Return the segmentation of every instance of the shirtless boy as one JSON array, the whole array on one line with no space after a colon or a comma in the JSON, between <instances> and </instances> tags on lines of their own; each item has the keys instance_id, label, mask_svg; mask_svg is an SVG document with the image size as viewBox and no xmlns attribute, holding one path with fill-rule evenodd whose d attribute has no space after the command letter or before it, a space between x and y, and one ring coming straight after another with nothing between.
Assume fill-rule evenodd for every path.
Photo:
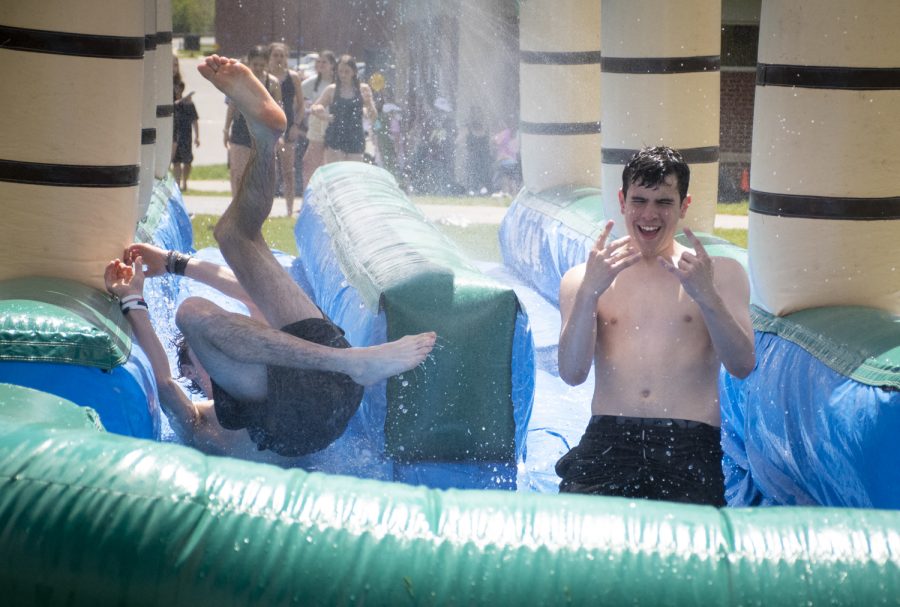
<instances>
[{"instance_id":1,"label":"shirtless boy","mask_svg":"<svg viewBox=\"0 0 900 607\"><path fill-rule=\"evenodd\" d=\"M642 148L625 166L619 200L628 235L607 243L614 221L608 221L584 264L571 268L562 279L560 289L561 333L559 347L559 376L571 386L585 382L593 362L595 378L591 421L579 444L557 462L561 492L601 494L716 505L725 505L717 380L720 365L736 377L746 377L755 366L753 333L749 312L749 282L741 264L731 259L710 256L688 227L683 230L694 249L682 246L673 239L692 199L687 193L690 173L680 154L668 147Z\"/></svg>"},{"instance_id":2,"label":"shirtless boy","mask_svg":"<svg viewBox=\"0 0 900 607\"><path fill-rule=\"evenodd\" d=\"M279 264L263 238L261 228L273 205L275 146L286 126L285 114L249 68L232 59L213 55L200 64L199 71L235 103L245 117L256 144L239 191L215 228L215 236L230 269L146 245L134 244L125 252L125 261L115 259L106 267L107 290L119 297L137 340L150 358L162 405L177 435L186 443L206 452L280 463L322 449L341 435L360 404L363 387L420 365L434 346L435 333L429 332L370 347L352 348L343 337L343 332L326 317ZM195 404L186 396L171 375L166 355L151 325L146 305L141 302L145 264L149 277L172 271L204 282L248 304L252 317L228 312L209 300L193 297L185 300L176 312L176 322L189 344L181 373L196 383L212 401Z\"/></svg>"}]
</instances>

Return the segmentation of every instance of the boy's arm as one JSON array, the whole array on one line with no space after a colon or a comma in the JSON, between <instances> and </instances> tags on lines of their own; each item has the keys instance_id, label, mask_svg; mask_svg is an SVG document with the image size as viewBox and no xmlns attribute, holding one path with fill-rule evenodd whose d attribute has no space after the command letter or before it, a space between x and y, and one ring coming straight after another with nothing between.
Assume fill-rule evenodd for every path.
<instances>
[{"instance_id":1,"label":"boy's arm","mask_svg":"<svg viewBox=\"0 0 900 607\"><path fill-rule=\"evenodd\" d=\"M136 243L129 246L126 252L127 261L133 261L139 257L143 258L143 262L147 267L146 275L151 277L162 275L173 270L178 273L213 287L224 294L241 302L247 307L252 318L263 319L263 315L254 303L246 291L240 284L233 272L228 267L207 261L201 260L176 252L170 252L149 244ZM171 261L173 257L183 259L187 257L187 262L183 267Z\"/></svg>"},{"instance_id":2,"label":"boy's arm","mask_svg":"<svg viewBox=\"0 0 900 607\"><path fill-rule=\"evenodd\" d=\"M108 263L104 276L107 290L121 301L122 310L132 329L135 339L149 359L159 394L160 402L177 436L187 444L194 444L195 432L201 420L193 403L184 393L173 378L166 353L152 326L147 306L142 295L144 275L140 267L140 258L137 258L136 269L118 259Z\"/></svg>"},{"instance_id":3,"label":"boy's arm","mask_svg":"<svg viewBox=\"0 0 900 607\"><path fill-rule=\"evenodd\" d=\"M685 291L699 306L716 353L728 372L737 377L744 378L755 368L755 354L754 335L749 310L750 291L749 282L743 267L736 261L725 258L711 258L701 243L689 228L684 228L684 232L692 244L695 252L684 252L676 265L660 257L662 265L679 279Z\"/></svg>"},{"instance_id":4,"label":"boy's arm","mask_svg":"<svg viewBox=\"0 0 900 607\"><path fill-rule=\"evenodd\" d=\"M105 279L107 290L118 297L137 343L148 357L157 387L160 404L180 441L203 452L216 455L228 455L232 453L236 444L246 439L245 435L223 429L217 420L211 401L195 402L188 397L173 377L166 353L152 325L147 307L142 295L144 275L142 269L142 259L137 257L133 266L118 260L111 261L106 268Z\"/></svg>"},{"instance_id":5,"label":"boy's arm","mask_svg":"<svg viewBox=\"0 0 900 607\"><path fill-rule=\"evenodd\" d=\"M612 284L619 273L639 261L641 254L630 246L630 236L606 244L614 223L611 219L605 226L588 256L588 261L569 270L562 279L560 289L561 330L558 353L559 375L568 385L578 385L584 382L591 369L597 338L597 306L599 298Z\"/></svg>"}]
</instances>

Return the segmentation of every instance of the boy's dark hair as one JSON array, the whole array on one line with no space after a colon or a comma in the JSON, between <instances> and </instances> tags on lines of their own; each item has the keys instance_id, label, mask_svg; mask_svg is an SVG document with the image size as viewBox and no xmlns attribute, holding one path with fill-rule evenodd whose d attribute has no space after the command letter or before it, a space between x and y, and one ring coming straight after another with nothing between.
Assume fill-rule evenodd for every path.
<instances>
[{"instance_id":1,"label":"boy's dark hair","mask_svg":"<svg viewBox=\"0 0 900 607\"><path fill-rule=\"evenodd\" d=\"M178 369L178 375L176 379L183 380L187 380L188 384L188 389L191 394L202 395L206 396L201 386L196 380L185 377L184 372L184 367L193 365L189 355L189 347L183 334L179 333L173 340L173 345L176 349L176 353Z\"/></svg>"},{"instance_id":2,"label":"boy's dark hair","mask_svg":"<svg viewBox=\"0 0 900 607\"><path fill-rule=\"evenodd\" d=\"M644 147L633 155L624 168L622 176L623 183L622 188L623 194L627 196L628 188L633 184L646 187L655 187L661 184L669 174L676 175L680 198L679 202L683 201L687 194L690 180L690 169L678 151L666 146L658 146L656 147Z\"/></svg>"}]
</instances>

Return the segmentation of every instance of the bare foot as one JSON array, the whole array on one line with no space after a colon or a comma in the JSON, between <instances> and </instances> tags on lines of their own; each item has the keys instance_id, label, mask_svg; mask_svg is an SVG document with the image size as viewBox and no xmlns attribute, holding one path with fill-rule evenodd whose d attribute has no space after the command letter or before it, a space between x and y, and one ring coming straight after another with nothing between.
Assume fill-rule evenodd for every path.
<instances>
[{"instance_id":1,"label":"bare foot","mask_svg":"<svg viewBox=\"0 0 900 607\"><path fill-rule=\"evenodd\" d=\"M395 341L375 346L352 349L357 354L350 362L351 369L346 373L359 385L369 385L411 369L422 363L434 347L436 335L433 331L416 335L405 336Z\"/></svg>"},{"instance_id":2,"label":"bare foot","mask_svg":"<svg viewBox=\"0 0 900 607\"><path fill-rule=\"evenodd\" d=\"M270 142L274 143L283 133L286 126L285 114L268 92L265 87L247 66L240 63L236 60L211 54L198 67L198 71L208 80L231 99L247 120L249 129L257 141Z\"/></svg>"}]
</instances>

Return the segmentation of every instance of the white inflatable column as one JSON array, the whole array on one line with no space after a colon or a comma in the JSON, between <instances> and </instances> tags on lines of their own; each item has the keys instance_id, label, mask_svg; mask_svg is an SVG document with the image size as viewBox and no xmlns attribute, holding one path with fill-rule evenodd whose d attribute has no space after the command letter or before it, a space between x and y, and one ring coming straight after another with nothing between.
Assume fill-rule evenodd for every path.
<instances>
[{"instance_id":1,"label":"white inflatable column","mask_svg":"<svg viewBox=\"0 0 900 607\"><path fill-rule=\"evenodd\" d=\"M689 190L693 201L684 224L698 230L712 233L718 196L721 17L721 3L717 0L643 0L639 2L604 0L602 5L603 77L602 102L603 138L602 161L603 199L607 216L617 220L616 234L624 234L618 197L623 167L635 151L645 146L667 145L680 151L692 169Z\"/></svg>"},{"instance_id":2,"label":"white inflatable column","mask_svg":"<svg viewBox=\"0 0 900 607\"><path fill-rule=\"evenodd\" d=\"M600 1L568 0L531 0L520 3L520 147L524 187L533 193L564 185L600 187L599 155L600 146Z\"/></svg>"},{"instance_id":3,"label":"white inflatable column","mask_svg":"<svg viewBox=\"0 0 900 607\"><path fill-rule=\"evenodd\" d=\"M900 315L900 81L900 40L895 31L900 21L900 4L895 0L872 0L856 3L833 0L796 0L792 2L764 1L762 8L753 133L749 233L751 276L758 303L777 316L812 307L844 305L871 306Z\"/></svg>"},{"instance_id":4,"label":"white inflatable column","mask_svg":"<svg viewBox=\"0 0 900 607\"><path fill-rule=\"evenodd\" d=\"M173 99L172 56L172 20L171 5L169 0L157 0L156 7L156 111L157 123L155 166L154 170L156 178L161 179L165 177L168 171L172 153L173 131L173 114L174 110Z\"/></svg>"},{"instance_id":5,"label":"white inflatable column","mask_svg":"<svg viewBox=\"0 0 900 607\"><path fill-rule=\"evenodd\" d=\"M4 0L0 20L0 134L0 206L4 212L0 225L0 279L23 276L48 276L68 278L102 289L105 263L119 255L133 238L137 212L141 143L141 99L143 90L144 18L143 0L122 0L111 10L108 0Z\"/></svg>"},{"instance_id":6,"label":"white inflatable column","mask_svg":"<svg viewBox=\"0 0 900 607\"><path fill-rule=\"evenodd\" d=\"M157 44L156 35L157 30L156 17L156 0L144 0L144 19L145 49L143 63L143 69L144 79L143 94L141 165L138 212L138 219L143 218L148 209L155 181L155 146L157 137L156 120L156 77L157 67L156 48Z\"/></svg>"}]
</instances>

